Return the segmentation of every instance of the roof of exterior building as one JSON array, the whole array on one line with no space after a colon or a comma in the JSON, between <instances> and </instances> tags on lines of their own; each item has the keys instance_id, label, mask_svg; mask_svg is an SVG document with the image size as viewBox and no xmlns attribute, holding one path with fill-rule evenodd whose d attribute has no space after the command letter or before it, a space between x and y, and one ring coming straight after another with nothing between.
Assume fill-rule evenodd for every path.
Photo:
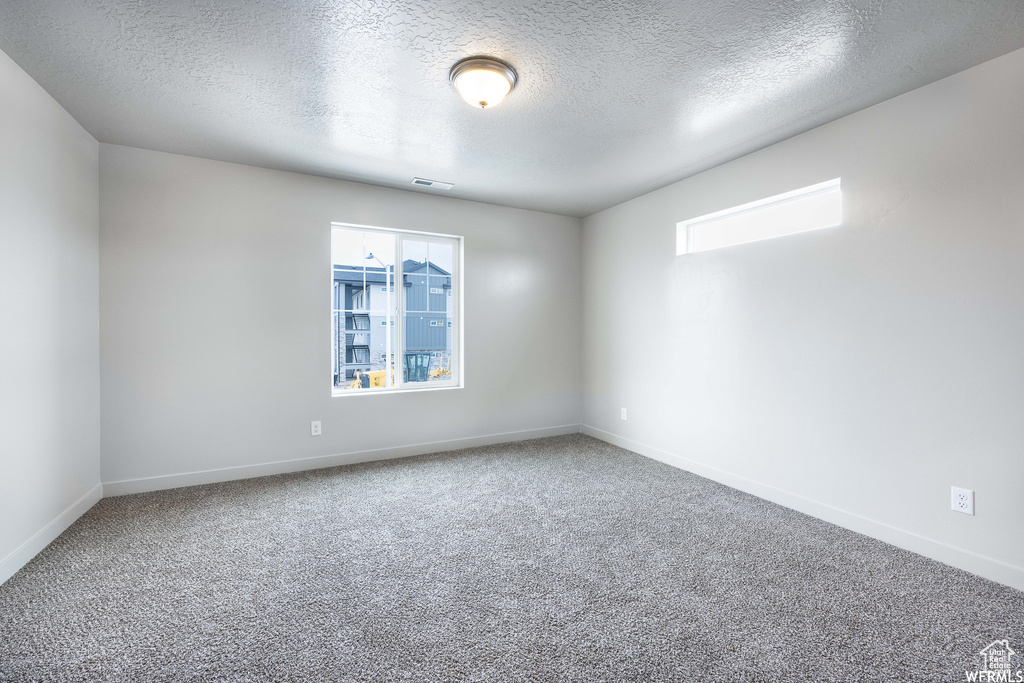
<instances>
[{"instance_id":1,"label":"roof of exterior building","mask_svg":"<svg viewBox=\"0 0 1024 683\"><path fill-rule=\"evenodd\" d=\"M334 281L378 283L386 283L386 274L383 267L368 267L339 264L334 264ZM425 273L428 262L409 259L403 262L403 271L406 276L410 274L424 274L449 276L452 274L433 263L429 264L429 273ZM406 281L406 285L411 284Z\"/></svg>"}]
</instances>

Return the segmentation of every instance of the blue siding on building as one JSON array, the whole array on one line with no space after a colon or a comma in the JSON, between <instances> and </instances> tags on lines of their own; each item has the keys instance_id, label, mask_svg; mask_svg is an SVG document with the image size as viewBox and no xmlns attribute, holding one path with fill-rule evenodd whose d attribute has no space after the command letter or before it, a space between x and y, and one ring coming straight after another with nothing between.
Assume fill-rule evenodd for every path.
<instances>
[{"instance_id":1,"label":"blue siding on building","mask_svg":"<svg viewBox=\"0 0 1024 683\"><path fill-rule=\"evenodd\" d=\"M450 351L450 338L451 274L432 264L408 260L403 263L404 277L400 291L405 297L404 348L407 353L446 353ZM388 276L382 268L335 265L334 270L334 307L346 309L344 313L337 313L335 365L336 383L353 378L355 369L382 363L375 356L376 346L386 332L384 325L378 330L378 318L371 315L369 329L358 328L355 318L365 316L361 311L352 312L354 297L363 292L365 302L364 282L367 289L384 287ZM354 350L357 346L370 351L370 363L360 361ZM437 367L439 361L431 359L431 367ZM440 289L440 293L430 293L431 288ZM396 362L396 369L402 367L403 361ZM380 303L374 298L374 308ZM357 355L366 356L361 349Z\"/></svg>"},{"instance_id":2,"label":"blue siding on building","mask_svg":"<svg viewBox=\"0 0 1024 683\"><path fill-rule=\"evenodd\" d=\"M434 276L430 276L428 285L429 297L429 310L433 312L446 312L448 309L448 296L450 292L450 278Z\"/></svg>"},{"instance_id":3,"label":"blue siding on building","mask_svg":"<svg viewBox=\"0 0 1024 683\"><path fill-rule=\"evenodd\" d=\"M427 275L412 274L405 277L404 288L406 295L406 302L405 306L407 311L424 311L428 310L428 296Z\"/></svg>"},{"instance_id":4,"label":"blue siding on building","mask_svg":"<svg viewBox=\"0 0 1024 683\"><path fill-rule=\"evenodd\" d=\"M446 314L412 313L406 315L405 323L406 349L410 351L447 351L447 318ZM431 325L432 320L436 325Z\"/></svg>"},{"instance_id":5,"label":"blue siding on building","mask_svg":"<svg viewBox=\"0 0 1024 683\"><path fill-rule=\"evenodd\" d=\"M451 288L451 278L449 273L432 264L422 263L411 263L407 261L405 265L406 272L405 276L406 308L405 331L407 351L432 352L444 352L449 350L448 319L449 298L448 293ZM440 290L440 293L431 293L431 289Z\"/></svg>"}]
</instances>

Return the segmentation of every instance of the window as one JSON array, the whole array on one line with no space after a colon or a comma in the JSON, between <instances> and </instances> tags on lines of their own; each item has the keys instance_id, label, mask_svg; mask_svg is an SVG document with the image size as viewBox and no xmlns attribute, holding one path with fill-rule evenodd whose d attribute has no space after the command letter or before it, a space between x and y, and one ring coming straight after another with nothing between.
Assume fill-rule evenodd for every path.
<instances>
[{"instance_id":1,"label":"window","mask_svg":"<svg viewBox=\"0 0 1024 683\"><path fill-rule=\"evenodd\" d=\"M840 178L681 222L677 224L677 254L687 254L725 247L839 225L842 219Z\"/></svg>"},{"instance_id":2,"label":"window","mask_svg":"<svg viewBox=\"0 0 1024 683\"><path fill-rule=\"evenodd\" d=\"M332 224L332 271L333 281L332 336L333 394L340 395L461 386L461 237L338 224Z\"/></svg>"}]
</instances>

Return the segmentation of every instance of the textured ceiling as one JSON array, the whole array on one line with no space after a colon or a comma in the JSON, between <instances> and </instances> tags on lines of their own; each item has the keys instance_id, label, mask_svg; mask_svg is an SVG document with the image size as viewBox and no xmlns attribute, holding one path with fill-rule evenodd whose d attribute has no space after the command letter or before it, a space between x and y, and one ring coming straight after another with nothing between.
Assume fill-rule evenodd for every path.
<instances>
[{"instance_id":1,"label":"textured ceiling","mask_svg":"<svg viewBox=\"0 0 1024 683\"><path fill-rule=\"evenodd\" d=\"M451 196L583 216L1023 46L1024 0L677 0L673 2L578 0L535 2L211 0L0 0L0 46L100 141L407 188L413 175L456 183ZM480 53L500 57L516 66L521 80L515 92L495 110L479 111L466 106L447 82L447 70L459 58Z\"/></svg>"}]
</instances>

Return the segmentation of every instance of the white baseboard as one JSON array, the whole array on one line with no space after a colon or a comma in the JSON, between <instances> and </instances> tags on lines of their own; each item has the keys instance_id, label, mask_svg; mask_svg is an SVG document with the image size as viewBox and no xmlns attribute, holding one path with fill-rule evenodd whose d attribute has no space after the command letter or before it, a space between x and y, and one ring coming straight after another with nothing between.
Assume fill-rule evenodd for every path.
<instances>
[{"instance_id":1,"label":"white baseboard","mask_svg":"<svg viewBox=\"0 0 1024 683\"><path fill-rule=\"evenodd\" d=\"M682 456L584 424L580 431L590 436L795 510L997 582L1024 591L1024 569L978 553L953 546L850 512L723 470L691 460Z\"/></svg>"},{"instance_id":2,"label":"white baseboard","mask_svg":"<svg viewBox=\"0 0 1024 683\"><path fill-rule=\"evenodd\" d=\"M71 505L53 520L0 561L0 584L4 583L62 533L103 497L103 488L101 483L96 486Z\"/></svg>"},{"instance_id":3,"label":"white baseboard","mask_svg":"<svg viewBox=\"0 0 1024 683\"><path fill-rule=\"evenodd\" d=\"M104 495L108 497L220 482L331 467L343 465L413 456L472 447L576 433L580 431L579 423L545 428L486 435L442 441L321 456L176 474L115 481L102 483Z\"/></svg>"}]
</instances>

